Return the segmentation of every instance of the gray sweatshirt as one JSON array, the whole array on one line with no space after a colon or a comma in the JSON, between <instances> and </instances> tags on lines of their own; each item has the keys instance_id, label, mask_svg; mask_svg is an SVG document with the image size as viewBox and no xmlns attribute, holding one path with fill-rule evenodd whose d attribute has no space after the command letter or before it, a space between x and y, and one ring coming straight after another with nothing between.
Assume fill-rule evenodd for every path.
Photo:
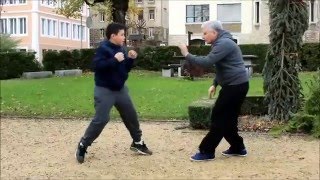
<instances>
[{"instance_id":1,"label":"gray sweatshirt","mask_svg":"<svg viewBox=\"0 0 320 180\"><path fill-rule=\"evenodd\" d=\"M196 64L203 67L208 68L213 67L215 64L216 70L216 77L214 80L214 85L217 86L218 84L222 86L229 85L236 85L248 82L248 75L246 71L241 51L239 47L232 39L232 35L226 31L222 30L218 32L218 37L212 44L210 53L206 56L196 56L189 53L186 57L186 60L192 64Z\"/></svg>"}]
</instances>

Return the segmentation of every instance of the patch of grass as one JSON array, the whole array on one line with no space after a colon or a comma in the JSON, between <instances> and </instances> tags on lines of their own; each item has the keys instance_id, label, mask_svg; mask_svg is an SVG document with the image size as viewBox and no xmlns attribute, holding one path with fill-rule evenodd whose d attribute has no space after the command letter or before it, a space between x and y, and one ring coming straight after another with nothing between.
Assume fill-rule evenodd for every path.
<instances>
[{"instance_id":1,"label":"patch of grass","mask_svg":"<svg viewBox=\"0 0 320 180\"><path fill-rule=\"evenodd\" d=\"M93 100L93 94L94 82L92 73L79 77L56 77L45 79L28 80L18 79L1 81L1 113L4 115L24 116L33 117L37 116L46 117L85 117L90 118L94 115ZM211 78L198 79L194 81L191 81L178 78L169 78L161 77L161 74L157 72L139 71L133 71L130 75L128 82L129 91L137 110L138 114L141 119L187 119L188 104L200 98L208 96L207 91L212 82ZM263 91L262 86L263 82L261 77L257 76L250 79L250 87L249 94L254 95L263 95ZM306 80L311 78L312 73L303 73L301 77L304 86ZM111 115L112 118L119 117L118 113L113 109Z\"/></svg>"}]
</instances>

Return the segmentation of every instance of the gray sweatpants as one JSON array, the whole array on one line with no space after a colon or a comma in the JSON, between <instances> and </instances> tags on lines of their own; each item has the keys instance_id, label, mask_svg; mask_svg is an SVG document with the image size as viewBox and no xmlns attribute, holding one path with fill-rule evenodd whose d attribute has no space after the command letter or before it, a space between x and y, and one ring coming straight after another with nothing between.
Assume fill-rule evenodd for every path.
<instances>
[{"instance_id":1,"label":"gray sweatpants","mask_svg":"<svg viewBox=\"0 0 320 180\"><path fill-rule=\"evenodd\" d=\"M84 136L80 139L84 146L90 146L94 140L98 137L110 119L109 115L112 107L115 106L119 113L126 127L129 131L132 138L135 142L139 142L141 139L142 131L140 130L140 126L137 118L137 114L130 97L128 93L128 89L125 85L120 91L112 91L108 89L103 87L95 86L94 93L94 99L95 115L85 132Z\"/></svg>"}]
</instances>

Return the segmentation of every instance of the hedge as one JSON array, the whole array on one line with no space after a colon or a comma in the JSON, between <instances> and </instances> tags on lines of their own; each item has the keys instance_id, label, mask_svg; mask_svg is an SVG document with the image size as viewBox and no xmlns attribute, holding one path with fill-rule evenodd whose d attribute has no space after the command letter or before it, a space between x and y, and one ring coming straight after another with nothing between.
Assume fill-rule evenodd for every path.
<instances>
[{"instance_id":1,"label":"hedge","mask_svg":"<svg viewBox=\"0 0 320 180\"><path fill-rule=\"evenodd\" d=\"M30 72L39 71L41 70L41 66L39 62L35 59L35 53L31 52L0 52L0 78L1 80L6 79L17 78L21 77L22 73L25 72Z\"/></svg>"},{"instance_id":2,"label":"hedge","mask_svg":"<svg viewBox=\"0 0 320 180\"><path fill-rule=\"evenodd\" d=\"M56 70L77 69L81 69L84 71L88 71L92 70L91 61L92 63L92 58L95 52L95 49L84 49L76 50L78 49L70 51L64 50L58 52L56 51L48 51L44 53L43 61L42 62L45 70L54 72Z\"/></svg>"},{"instance_id":3,"label":"hedge","mask_svg":"<svg viewBox=\"0 0 320 180\"><path fill-rule=\"evenodd\" d=\"M215 99L201 99L191 103L188 108L189 119L190 125L192 128L199 129L207 129L210 127L211 121L211 112L215 102ZM264 104L264 96L247 96L241 108L241 115L264 115L268 113L268 108L266 104Z\"/></svg>"},{"instance_id":4,"label":"hedge","mask_svg":"<svg viewBox=\"0 0 320 180\"><path fill-rule=\"evenodd\" d=\"M92 58L95 52L95 49L80 49L82 50L64 51L56 52L52 51L46 52L43 59L44 69L52 71L56 70L69 69L74 69L78 68L86 71L91 70L91 64ZM180 49L176 46L161 46L157 47L149 47L135 48L138 52L138 58L135 62L136 68L147 70L160 71L164 65L172 63L180 63L178 59L173 58L174 55L180 55ZM320 44L304 44L302 49L300 53L301 64L304 71L313 71L320 67ZM265 56L267 52L268 48L268 44L252 44L248 45L240 45L241 50L244 55L256 55L258 58L251 63L258 65L254 67L254 72L261 73L264 66L265 60ZM210 50L210 46L195 46L189 49L190 53L198 55L204 55L208 54ZM204 71L212 71L212 69L208 69Z\"/></svg>"}]
</instances>

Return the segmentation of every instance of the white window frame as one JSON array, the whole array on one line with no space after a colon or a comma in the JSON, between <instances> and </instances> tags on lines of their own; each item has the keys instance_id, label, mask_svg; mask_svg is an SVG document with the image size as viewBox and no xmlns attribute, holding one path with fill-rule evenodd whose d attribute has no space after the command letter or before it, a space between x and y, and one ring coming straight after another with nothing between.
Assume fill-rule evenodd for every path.
<instances>
[{"instance_id":1,"label":"white window frame","mask_svg":"<svg viewBox=\"0 0 320 180\"><path fill-rule=\"evenodd\" d=\"M14 0L14 3L12 4L10 4L10 0L2 0L3 2L3 6L16 6L20 5L18 6L23 5L27 5L27 0L25 0L25 2L24 3L20 3L20 0Z\"/></svg>"},{"instance_id":2,"label":"white window frame","mask_svg":"<svg viewBox=\"0 0 320 180\"><path fill-rule=\"evenodd\" d=\"M44 17L41 16L40 19L40 26L41 34L40 32L41 37L56 38L60 37L58 36L59 28L59 23L58 19L50 18L46 17L42 16ZM42 19L45 19L46 22L47 20L47 27L48 31L47 29L48 34L44 33L43 32L43 23ZM53 32L52 30L51 27L49 30L50 24L48 24L49 21L52 21L52 26L54 21L56 22L56 25L54 29L53 30ZM54 32L55 35L53 35L53 33ZM52 32L52 36L51 33L51 31Z\"/></svg>"},{"instance_id":3,"label":"white window frame","mask_svg":"<svg viewBox=\"0 0 320 180\"><path fill-rule=\"evenodd\" d=\"M318 3L319 3L318 0L313 0L313 20L312 22L311 13L311 0L309 2L309 9L308 7L309 15L309 24L316 24L318 20L317 16L318 18L318 14L319 10L318 7L319 6Z\"/></svg>"},{"instance_id":4,"label":"white window frame","mask_svg":"<svg viewBox=\"0 0 320 180\"><path fill-rule=\"evenodd\" d=\"M71 33L72 35L71 31L72 27L71 28L71 23L67 21L59 21L59 38L62 39L69 39L67 40L71 39ZM63 29L64 31L63 33L65 34L62 36L61 28L62 24L65 29ZM69 29L67 29L67 24L69 24ZM68 34L68 38L67 36Z\"/></svg>"},{"instance_id":5,"label":"white window frame","mask_svg":"<svg viewBox=\"0 0 320 180\"><path fill-rule=\"evenodd\" d=\"M105 22L105 13L99 12L99 21L101 22Z\"/></svg>"},{"instance_id":6,"label":"white window frame","mask_svg":"<svg viewBox=\"0 0 320 180\"><path fill-rule=\"evenodd\" d=\"M155 9L149 9L149 16L149 20L155 20ZM150 11L153 11L153 18L151 18L152 13L150 13Z\"/></svg>"},{"instance_id":7,"label":"white window frame","mask_svg":"<svg viewBox=\"0 0 320 180\"><path fill-rule=\"evenodd\" d=\"M1 17L1 19L6 19L6 33L4 34L9 34L14 37L17 37L28 36L28 17L26 16L4 16L6 17ZM20 18L25 18L25 25L26 23L25 32L27 33L22 34L20 33L20 29L21 25L19 21L19 19L22 19ZM15 29L15 34L10 34L9 32L11 31L11 27L10 27L11 25L9 19L15 19L16 24Z\"/></svg>"},{"instance_id":8,"label":"white window frame","mask_svg":"<svg viewBox=\"0 0 320 180\"><path fill-rule=\"evenodd\" d=\"M219 16L218 11L218 6L221 5L240 5L240 17L241 15L240 20L241 21L229 21L231 22L221 21L221 23L225 24L229 24L236 23L241 24L242 22L242 3L240 2L233 2L231 3L221 3L217 4L217 18L219 21L218 16Z\"/></svg>"},{"instance_id":9,"label":"white window frame","mask_svg":"<svg viewBox=\"0 0 320 180\"><path fill-rule=\"evenodd\" d=\"M155 28L153 27L149 27L148 30L148 34L149 38L154 38L154 36Z\"/></svg>"},{"instance_id":10,"label":"white window frame","mask_svg":"<svg viewBox=\"0 0 320 180\"><path fill-rule=\"evenodd\" d=\"M210 20L210 4L188 4L184 7L186 8L186 13L185 20L186 24L201 24L206 21ZM195 18L197 18L195 12L195 6L201 6L201 8L203 8L202 6L208 6L208 13L209 13L207 18L209 19L202 19L202 21L198 22L195 21ZM188 9L187 11L188 6L193 6L194 8L194 16L188 16ZM188 22L187 18L188 19L189 18L194 18L193 22ZM207 17L203 15L205 14L200 14L203 16L201 16L202 18Z\"/></svg>"},{"instance_id":11,"label":"white window frame","mask_svg":"<svg viewBox=\"0 0 320 180\"><path fill-rule=\"evenodd\" d=\"M260 26L261 24L261 6L262 8L261 2L262 4L261 0L255 0L254 3L254 25L256 26ZM257 7L257 2L259 6ZM258 8L258 12L257 13L257 8Z\"/></svg>"},{"instance_id":12,"label":"white window frame","mask_svg":"<svg viewBox=\"0 0 320 180\"><path fill-rule=\"evenodd\" d=\"M81 27L81 24L79 23L71 23L72 25L72 30L71 28L72 34L72 40L81 41L81 29L80 27L80 32L79 30L79 26ZM83 32L82 37L83 35L82 40L82 41L86 41L87 34L87 30L85 26L86 25L82 25L83 30L82 34ZM75 36L74 26L75 24L76 30L77 36Z\"/></svg>"},{"instance_id":13,"label":"white window frame","mask_svg":"<svg viewBox=\"0 0 320 180\"><path fill-rule=\"evenodd\" d=\"M99 31L100 39L104 39L106 36L105 29L101 28L103 29L99 29Z\"/></svg>"},{"instance_id":14,"label":"white window frame","mask_svg":"<svg viewBox=\"0 0 320 180\"><path fill-rule=\"evenodd\" d=\"M59 2L55 2L55 0L40 0L40 5L46 7L51 8L55 8L59 7ZM45 1L47 2L44 2Z\"/></svg>"},{"instance_id":15,"label":"white window frame","mask_svg":"<svg viewBox=\"0 0 320 180\"><path fill-rule=\"evenodd\" d=\"M143 0L135 0L136 3L141 4L143 3Z\"/></svg>"}]
</instances>

